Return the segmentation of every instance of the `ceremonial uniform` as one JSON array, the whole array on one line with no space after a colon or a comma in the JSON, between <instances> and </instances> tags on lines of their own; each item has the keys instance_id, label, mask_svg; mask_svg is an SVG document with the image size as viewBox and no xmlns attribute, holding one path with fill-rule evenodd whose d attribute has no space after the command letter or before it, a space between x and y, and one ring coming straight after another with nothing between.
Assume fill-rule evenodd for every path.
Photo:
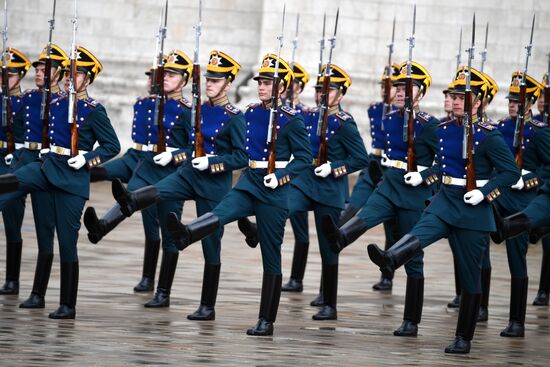
<instances>
[{"instance_id":1,"label":"ceremonial uniform","mask_svg":"<svg viewBox=\"0 0 550 367\"><path fill-rule=\"evenodd\" d=\"M77 292L79 267L76 247L81 214L85 202L89 196L89 187L90 173L84 166L92 167L113 157L120 151L120 145L104 107L93 99L87 96L86 91L81 91L77 96L78 155L71 158L71 131L68 116L68 96L63 95L52 101L50 112L50 123L49 128L50 150L40 161L30 163L10 174L0 176L0 192L16 191L0 196L0 209L4 210L8 204L33 191L49 191L54 205L50 213L55 219L58 240L60 248L61 266L61 281L60 306L57 311L50 314L50 318L74 318ZM92 81L102 68L98 60L87 50L82 47L78 47L77 69ZM98 146L94 149L96 141Z\"/></svg>"},{"instance_id":2,"label":"ceremonial uniform","mask_svg":"<svg viewBox=\"0 0 550 367\"><path fill-rule=\"evenodd\" d=\"M161 230L163 254L159 276L159 286L153 298L144 307L168 307L173 277L177 266L178 253L166 224L166 218L169 213L173 212L181 216L183 204L182 200L158 200L158 194L152 195L147 195L147 188L176 172L178 166L186 161L189 153L191 103L181 95L181 90L177 89L171 92L165 101L162 125L166 150L162 153L158 152L159 134L159 126L154 124L155 97L150 97L145 101L146 107L142 107L147 121L147 150L137 163L128 181L127 190L132 191L138 191L147 204L140 208L146 210L148 221L157 219ZM128 210L126 205L115 204L101 219L97 218L94 208L88 208L85 213L84 222L89 232L88 236L99 239L112 230L127 217L131 215L136 210ZM192 72L192 61L182 52L178 50L171 50L164 66L164 73L176 73L182 75L181 83L186 83ZM127 192L119 178L112 179L113 191Z\"/></svg>"},{"instance_id":3,"label":"ceremonial uniform","mask_svg":"<svg viewBox=\"0 0 550 367\"><path fill-rule=\"evenodd\" d=\"M495 229L494 219L490 205L501 193L502 188L510 186L517 181L520 175L513 157L496 128L486 123L477 121L477 114L472 119L474 133L472 137L474 151L473 158L477 189L468 192L464 189L467 180L466 169L466 160L462 158L462 151L464 131L461 121L453 120L440 124L438 131L439 142L438 153L438 165L442 186L425 210L420 220L409 233L400 240L387 252L380 251L375 245L368 245L370 259L382 268L387 267L394 269L407 262L428 245L444 237L452 239L453 250L458 260L460 280L462 286L461 301L455 341L445 351L449 353L468 353L475 328L481 299L481 259L487 245L486 235ZM482 74L472 68L472 95L485 94L487 82ZM464 94L466 69L462 68L457 71L453 94Z\"/></svg>"},{"instance_id":4,"label":"ceremonial uniform","mask_svg":"<svg viewBox=\"0 0 550 367\"><path fill-rule=\"evenodd\" d=\"M284 232L285 223L288 216L288 193L291 186L287 184L311 164L312 159L309 141L302 117L297 111L285 106L277 107L278 121L275 149L276 161L274 173L268 173L269 146L266 140L269 129L270 106L263 103L256 103L248 106L245 114L246 130L245 150L249 159L249 167L243 171L236 185L211 212L200 217L186 225L181 224L173 215L169 218L174 236L179 238L179 247L183 249L193 242L200 240L226 224L243 217L256 215L264 271L259 319L257 325L246 332L250 335L272 335L280 297L282 277L281 272L281 255L280 250ZM273 79L275 72L275 64L279 65L278 73L288 88L292 77L292 72L288 64L273 54L269 54L264 57L259 75L255 77L261 83Z\"/></svg>"}]
</instances>

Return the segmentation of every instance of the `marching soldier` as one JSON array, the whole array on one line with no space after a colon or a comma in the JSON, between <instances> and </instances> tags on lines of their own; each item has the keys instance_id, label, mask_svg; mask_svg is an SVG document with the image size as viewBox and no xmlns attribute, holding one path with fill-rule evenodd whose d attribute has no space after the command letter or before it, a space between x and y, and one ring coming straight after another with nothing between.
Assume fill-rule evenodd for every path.
<instances>
[{"instance_id":1,"label":"marching soldier","mask_svg":"<svg viewBox=\"0 0 550 367\"><path fill-rule=\"evenodd\" d=\"M187 84L192 72L192 62L186 54L178 50L174 50L169 53L168 58L164 66L164 91L167 96L162 121L164 128L166 151L157 154L159 138L159 126L154 125L154 99L151 106L145 111L149 123L147 137L148 146L147 153L134 170L128 184L128 190L142 192L141 199L148 203L143 209L155 204L153 210L160 223L163 253L157 289L153 298L143 305L148 308L169 307L170 303L170 294L178 260L178 253L166 224L165 217L171 212L175 212L180 217L183 205L181 200L166 200L158 201L158 193L150 194L147 188L176 172L178 166L187 161L190 135L190 102L182 96L182 90ZM84 218L85 225L89 232L88 236L98 241L134 212L126 212L126 207L116 204L99 220L93 207L87 208ZM118 188L125 191L121 179L113 178L113 188Z\"/></svg>"},{"instance_id":2,"label":"marching soldier","mask_svg":"<svg viewBox=\"0 0 550 367\"><path fill-rule=\"evenodd\" d=\"M229 102L227 94L241 67L233 58L221 51L211 51L205 75L206 81L206 94L209 100L201 106L202 119L200 129L204 139L204 147L207 156L193 158L191 162L182 166L175 172L154 185L145 187L135 192L128 192L114 182L114 192L119 193L114 197L129 214L150 203L140 200L145 196L153 196L159 201L195 200L197 213L199 217L213 210L231 188L232 180L232 171L244 167L247 162L245 150L245 122L243 113ZM205 259L201 300L199 308L187 317L191 320L214 320L221 264L220 260L221 242L223 229L219 228L212 234L202 239L203 254ZM191 144L195 145L197 138L197 129L191 131ZM162 286L159 278L159 286L157 292L161 292Z\"/></svg>"},{"instance_id":3,"label":"marching soldier","mask_svg":"<svg viewBox=\"0 0 550 367\"><path fill-rule=\"evenodd\" d=\"M530 76L526 75L526 103L522 147L523 152L522 177L511 187L502 188L502 194L494 204L501 215L511 215L524 209L535 197L539 182L538 175L542 172L550 173L550 130L542 123L532 118L531 107L535 102L543 86ZM510 337L523 337L528 287L528 278L526 257L528 248L528 234L524 233L516 237L505 240L511 277L510 321L507 327L501 332L501 336ZM512 75L512 80L508 96L509 117L499 122L498 128L513 155L517 153L517 149L514 145L514 139L518 110L518 106L520 102L519 87L523 74L515 71ZM495 238L496 242L501 242L500 238Z\"/></svg>"},{"instance_id":4,"label":"marching soldier","mask_svg":"<svg viewBox=\"0 0 550 367\"><path fill-rule=\"evenodd\" d=\"M6 236L6 276L4 285L0 289L0 295L14 295L19 293L19 278L21 261L22 245L21 229L25 208L25 199L24 197L10 204L8 209L2 213ZM25 111L23 107L23 96L20 85L21 81L25 76L31 65L29 59L19 51L13 48L8 48L5 50L7 63L6 68L8 75L8 91L2 91L2 93L8 93L11 112L11 116L5 116L11 119L11 137L15 144L15 148L21 148L24 140L23 137L25 128L23 118ZM8 152L8 126L4 126L7 122L2 121L3 125L0 129L0 174L4 174L10 171L10 165L13 158L13 152Z\"/></svg>"},{"instance_id":5,"label":"marching soldier","mask_svg":"<svg viewBox=\"0 0 550 367\"><path fill-rule=\"evenodd\" d=\"M137 100L133 107L134 114L131 133L132 145L121 158L112 160L103 165L95 167L91 170L91 182L118 179L125 183L129 182L138 165L152 155L148 153L149 141L149 131L158 128L152 124L152 114L155 108L155 96L148 96ZM150 207L141 211L145 238L142 278L134 288L134 292L147 292L153 290L160 245L159 221L156 207ZM90 207L85 210L84 223L87 227L92 226L98 221L94 209ZM89 229L88 238L93 243L98 243L107 232L99 230L103 227L98 227L93 231ZM148 92L151 88L151 69L144 73L148 76Z\"/></svg>"},{"instance_id":6,"label":"marching soldier","mask_svg":"<svg viewBox=\"0 0 550 367\"><path fill-rule=\"evenodd\" d=\"M445 349L445 353L469 353L478 315L481 298L481 259L487 245L486 235L495 230L491 204L500 194L503 187L511 186L519 179L520 175L513 157L497 129L489 124L478 120L477 113L487 87L487 82L481 73L472 68L471 73L472 109L471 113L474 133L471 137L475 153L473 159L477 188L470 191L464 190L468 179L465 159L462 154L464 129L462 125L464 114L466 68L459 68L453 90L453 112L455 119L440 124L438 131L439 142L438 153L438 163L442 183L440 189L424 212L420 220L408 234L403 237L388 251L382 251L374 245L368 245L369 258L380 267L394 270L413 258L430 244L444 237L453 238L456 244L454 252L458 259L460 279L462 290L455 340Z\"/></svg>"},{"instance_id":7,"label":"marching soldier","mask_svg":"<svg viewBox=\"0 0 550 367\"><path fill-rule=\"evenodd\" d=\"M431 185L437 181L430 168L437 152L437 142L436 131L438 120L434 117L419 110L419 103L425 95L431 84L431 77L425 68L416 62L411 62L411 74L413 83L412 100L416 115L414 119L414 143L418 171L407 172L407 156L408 142L403 142L405 97L405 81L407 77L407 61L400 65L400 74L393 83L397 87L394 102L398 109L388 114L383 121L386 133L386 158L382 160L382 164L387 167L381 182L358 215L339 228L330 218L325 218L325 232L330 241L334 243L333 250L338 253L356 240L369 229L396 217L400 234L405 234L414 226L419 219L425 206L425 202L432 194ZM407 277L406 304L403 324L393 333L397 336L416 336L419 322L421 318L424 286L423 267L423 255L420 251L412 261L406 265ZM393 269L380 268L385 274L393 274Z\"/></svg>"},{"instance_id":8,"label":"marching soldier","mask_svg":"<svg viewBox=\"0 0 550 367\"><path fill-rule=\"evenodd\" d=\"M237 184L211 212L205 214L186 225L181 224L173 214L168 219L180 250L209 235L224 225L240 218L252 215L256 216L264 272L262 286L259 319L255 327L247 330L247 335L272 335L279 303L282 282L280 250L283 238L285 222L288 216L288 203L289 183L299 174L311 165L312 159L309 141L302 117L299 112L286 106L277 106L278 121L276 139L270 149L276 149L275 173L267 172L270 146L266 141L269 129L270 111L272 107L272 95L275 76L279 76L282 82L273 96L277 97L289 87L292 79L292 71L287 63L273 54L268 54L263 58L259 73L254 79L258 81L258 95L261 102L248 105L245 118L247 124L245 150L249 158L249 167L244 170ZM278 60L279 70L275 69Z\"/></svg>"},{"instance_id":9,"label":"marching soldier","mask_svg":"<svg viewBox=\"0 0 550 367\"><path fill-rule=\"evenodd\" d=\"M24 140L23 146L14 153L11 168L12 172L28 164L38 160L44 139L44 121L41 117L43 112L42 108L43 96L45 85L46 72L50 72L50 85L51 97L50 101L66 94L58 87L64 76L63 64L67 62L68 58L64 51L55 44L50 45L51 70L46 70L47 49L45 48L37 60L32 64L36 71L35 82L38 89L31 90L25 93L23 97L24 121L25 125ZM31 294L19 307L24 308L45 308L44 300L50 275L53 258L53 243L55 227L55 219L48 210L53 207L52 196L48 192L36 191L31 193L34 220L37 235L38 251L34 281ZM10 213L9 209L4 209L5 212Z\"/></svg>"},{"instance_id":10,"label":"marching soldier","mask_svg":"<svg viewBox=\"0 0 550 367\"><path fill-rule=\"evenodd\" d=\"M44 155L41 161L30 163L11 174L0 175L0 192L9 194L0 196L0 209L4 210L8 204L32 191L48 191L52 196L54 207L49 208L54 216L60 249L61 267L60 305L57 310L49 314L49 318L60 319L74 318L77 295L79 272L79 265L77 253L77 244L81 213L85 202L89 196L90 172L84 166L93 167L115 156L120 150L120 145L104 107L98 102L87 95L87 88L102 70L101 62L89 51L80 45L76 50L76 77L74 81L77 103L78 154L71 158L71 124L66 122L71 120L68 115L68 95L61 95L52 102L50 113L50 149L48 153L43 150ZM94 149L96 141L98 146Z\"/></svg>"}]
</instances>

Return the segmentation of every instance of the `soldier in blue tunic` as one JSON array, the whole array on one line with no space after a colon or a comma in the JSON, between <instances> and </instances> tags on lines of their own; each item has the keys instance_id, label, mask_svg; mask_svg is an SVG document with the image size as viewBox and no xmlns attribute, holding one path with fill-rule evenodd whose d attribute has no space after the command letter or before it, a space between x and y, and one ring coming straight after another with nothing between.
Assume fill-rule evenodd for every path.
<instances>
[{"instance_id":1,"label":"soldier in blue tunic","mask_svg":"<svg viewBox=\"0 0 550 367\"><path fill-rule=\"evenodd\" d=\"M511 187L502 188L502 194L495 203L495 209L499 211L500 215L511 215L524 209L534 199L540 182L539 175L550 175L550 131L545 124L533 119L531 109L541 91L542 87L535 79L526 74L526 98L527 104L524 121L522 148L523 152L522 177ZM523 337L528 287L528 277L526 257L528 249L528 234L524 233L506 240L506 246L511 279L510 318L509 325L501 332L501 336L510 337ZM519 96L519 87L522 77L522 73L514 71L508 96L510 116L499 122L498 127L512 154L516 155L517 149L513 144L518 112ZM503 239L495 238L499 243Z\"/></svg>"},{"instance_id":2,"label":"soldier in blue tunic","mask_svg":"<svg viewBox=\"0 0 550 367\"><path fill-rule=\"evenodd\" d=\"M240 69L240 64L224 52L215 50L211 52L205 75L207 101L201 107L201 130L204 140L204 149L207 155L203 157L196 157L173 173L154 185L145 187L135 192L129 192L120 187L112 186L115 197L125 212L130 214L150 203L141 199L144 195L154 196L159 201L194 200L196 204L196 212L199 217L211 211L231 189L232 181L232 171L242 168L248 163L244 147L245 137L245 125L244 114L229 102L227 94ZM203 255L205 260L200 307L187 317L191 320L214 320L221 264L220 260L221 240L224 229L220 228L202 239ZM192 129L190 140L191 147L196 144L196 130ZM160 279L157 293L165 291ZM173 281L173 272L168 281Z\"/></svg>"},{"instance_id":3,"label":"soldier in blue tunic","mask_svg":"<svg viewBox=\"0 0 550 367\"><path fill-rule=\"evenodd\" d=\"M110 161L100 166L94 167L91 171L91 182L118 179L125 183L129 182L135 169L150 155L148 151L149 143L149 130L157 128L152 124L155 101L155 97L150 95L142 98L138 98L133 107L133 117L131 137L132 145L122 157ZM153 290L160 245L159 221L156 207L149 207L141 212L145 238L142 278L134 288L134 292L147 292ZM88 238L93 243L98 243L107 233L101 230L100 225L89 229ZM98 221L94 209L90 207L85 210L84 223L87 227L93 227ZM148 77L148 93L151 88L151 69L145 72Z\"/></svg>"},{"instance_id":4,"label":"soldier in blue tunic","mask_svg":"<svg viewBox=\"0 0 550 367\"><path fill-rule=\"evenodd\" d=\"M25 208L25 198L23 197L18 200L11 203L8 209L2 213L6 237L6 270L5 283L0 289L0 295L14 295L19 293L19 281L22 247L22 243L21 228L23 220ZM31 66L30 60L19 51L13 48L6 48L6 52L8 79L9 97L11 108L11 128L15 144L15 148L22 148L24 139L24 119L25 109L23 105L23 95L20 84L22 80ZM13 158L14 152L8 152L8 147L7 126L0 127L0 174L4 174L10 171L10 165Z\"/></svg>"},{"instance_id":5,"label":"soldier in blue tunic","mask_svg":"<svg viewBox=\"0 0 550 367\"><path fill-rule=\"evenodd\" d=\"M187 160L190 135L190 102L182 96L182 90L186 85L192 73L192 62L186 54L178 50L171 50L164 65L164 91L167 98L165 103L163 121L163 130L165 135L166 151L157 154L157 144L159 140L159 126L154 124L155 97L148 97L138 112L138 118L146 118L148 122L146 139L148 144L147 151L136 164L128 183L128 190L137 190L139 196L149 204L142 209L153 210L152 218L158 218L161 230L163 254L156 294L144 306L149 308L164 307L170 307L170 294L178 259L178 252L166 225L166 217L171 211L181 215L183 204L182 200L166 200L158 201L158 194L147 190L149 186L155 184L175 172L178 166ZM87 208L84 217L84 221L90 239L97 242L134 212L127 212L125 207L116 204L99 220L93 207ZM126 192L120 178L113 178L112 183L113 187ZM145 209L154 203L153 208ZM148 255L154 255L152 250ZM138 136L137 130L134 136Z\"/></svg>"},{"instance_id":6,"label":"soldier in blue tunic","mask_svg":"<svg viewBox=\"0 0 550 367\"><path fill-rule=\"evenodd\" d=\"M334 244L333 248L335 252L339 252L356 240L369 229L392 218L397 218L399 233L403 235L410 231L419 219L425 206L425 202L432 194L432 185L438 181L431 169L437 150L437 140L436 131L438 120L427 113L421 112L418 105L431 84L431 77L425 68L416 62L411 62L411 70L413 81L413 98L415 111L414 128L415 133L414 140L418 170L407 173L407 153L408 143L403 141L405 96L405 85L407 62L400 64L401 73L393 83L396 87L396 95L394 102L398 109L388 114L383 121L386 134L386 157L382 159L382 164L387 168L380 183L358 215L339 228L329 218L325 218L325 232ZM421 319L424 286L423 265L423 255L420 251L414 259L406 265L407 277L406 304L403 324L393 333L397 336L416 336L417 326ZM380 268L387 274L393 274L393 269Z\"/></svg>"},{"instance_id":7,"label":"soldier in blue tunic","mask_svg":"<svg viewBox=\"0 0 550 367\"><path fill-rule=\"evenodd\" d=\"M254 79L258 81L258 94L260 102L249 105L245 114L246 126L245 150L249 160L249 167L245 169L236 185L211 212L205 214L185 226L178 221L176 216L171 215L168 220L180 250L214 232L224 225L243 217L255 215L257 223L264 270L260 305L259 320L253 328L247 330L247 335L272 335L278 308L282 284L281 263L281 246L289 207L288 196L292 180L311 165L312 159L309 141L302 117L299 112L287 106L277 106L278 121L275 147L276 152L275 172L267 174L269 151L268 137L272 91L277 55L269 54L263 58L259 73ZM279 58L279 75L281 79L278 95L291 85L292 71L287 63Z\"/></svg>"},{"instance_id":8,"label":"soldier in blue tunic","mask_svg":"<svg viewBox=\"0 0 550 367\"><path fill-rule=\"evenodd\" d=\"M382 269L387 268L393 270L404 264L421 252L423 248L444 237L453 238L453 243L457 244L454 249L459 265L460 282L462 287L459 313L455 339L445 350L446 353L469 353L479 311L481 296L481 259L487 245L486 235L495 230L494 217L492 213L491 204L501 193L502 188L515 184L521 176L515 163L514 158L496 127L477 119L477 111L487 90L487 83L482 74L472 69L471 85L472 99L473 146L475 150L473 157L477 188L467 192L465 188L467 179L466 170L466 160L462 157L464 129L461 122L464 115L465 82L467 70L458 73L453 90L453 112L455 119L440 124L438 131L439 142L438 153L438 165L442 185L423 214L420 220L409 233L402 238L388 251L382 251L375 245L368 245L369 258Z\"/></svg>"},{"instance_id":9,"label":"soldier in blue tunic","mask_svg":"<svg viewBox=\"0 0 550 367\"><path fill-rule=\"evenodd\" d=\"M34 281L31 294L27 300L20 304L20 308L45 308L44 299L50 275L53 258L53 243L55 228L55 219L48 210L53 207L52 197L48 192L40 191L31 192L33 212L38 244L38 253ZM32 64L36 71L35 82L38 88L25 92L23 99L24 121L25 126L23 146L16 150L12 156L8 155L5 159L12 158L10 168L11 172L39 159L40 151L42 149L44 122L42 118L42 106L45 81L47 50L45 48L37 60ZM50 79L51 101L65 94L59 88L58 84L64 76L63 65L68 59L64 51L55 44L51 44L50 53L51 62ZM2 212L14 214L9 208Z\"/></svg>"},{"instance_id":10,"label":"soldier in blue tunic","mask_svg":"<svg viewBox=\"0 0 550 367\"><path fill-rule=\"evenodd\" d=\"M89 195L90 174L88 169L112 158L120 151L119 141L103 106L87 95L87 88L102 70L102 65L92 53L80 45L77 50L75 90L77 99L78 154L71 158L71 126L68 114L68 95L61 95L51 103L49 132L50 146L49 153L42 150L43 158L39 161L30 163L10 174L0 175L0 193L10 193L0 196L0 209L5 210L8 204L33 191L48 191L52 196L54 206L49 209L55 220L58 240L60 248L61 269L60 305L57 310L49 314L50 318L60 319L74 318L77 295L79 268L77 252L77 242L82 210ZM94 149L96 142L98 146Z\"/></svg>"}]
</instances>

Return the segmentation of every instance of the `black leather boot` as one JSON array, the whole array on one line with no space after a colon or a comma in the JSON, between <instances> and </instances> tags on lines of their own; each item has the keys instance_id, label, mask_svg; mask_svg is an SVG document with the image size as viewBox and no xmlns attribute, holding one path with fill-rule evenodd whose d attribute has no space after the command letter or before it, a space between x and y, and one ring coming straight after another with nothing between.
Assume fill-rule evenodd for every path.
<instances>
[{"instance_id":1,"label":"black leather boot","mask_svg":"<svg viewBox=\"0 0 550 367\"><path fill-rule=\"evenodd\" d=\"M324 305L323 294L323 290L322 292L323 286L323 275L321 270L320 284L319 291L319 292L317 296L310 302L310 306L317 307L321 307Z\"/></svg>"},{"instance_id":2,"label":"black leather boot","mask_svg":"<svg viewBox=\"0 0 550 367\"><path fill-rule=\"evenodd\" d=\"M172 212L167 216L167 226L174 241L176 246L180 251L183 250L191 244L204 238L219 228L220 225L218 217L211 212L209 212L197 218L186 225L182 224L178 219L176 214Z\"/></svg>"},{"instance_id":3,"label":"black leather boot","mask_svg":"<svg viewBox=\"0 0 550 367\"><path fill-rule=\"evenodd\" d=\"M459 308L460 304L461 287L459 275L459 268L458 261L457 257L453 254L454 275L455 285L455 296L453 300L447 304L447 307L452 308Z\"/></svg>"},{"instance_id":4,"label":"black leather boot","mask_svg":"<svg viewBox=\"0 0 550 367\"><path fill-rule=\"evenodd\" d=\"M249 247L254 248L259 244L259 238L257 234L257 224L251 221L246 217L242 217L244 218L239 218L237 222L239 231L245 235L245 241Z\"/></svg>"},{"instance_id":5,"label":"black leather boot","mask_svg":"<svg viewBox=\"0 0 550 367\"><path fill-rule=\"evenodd\" d=\"M414 236L408 234L404 236L387 251L382 251L376 244L369 244L367 248L370 259L379 267L382 272L395 272L396 269L403 265L413 257L421 250L421 246L419 240Z\"/></svg>"},{"instance_id":6,"label":"black leather boot","mask_svg":"<svg viewBox=\"0 0 550 367\"><path fill-rule=\"evenodd\" d=\"M273 323L275 322L280 299L282 280L282 275L269 273L264 272L262 286L259 319L257 323L254 327L247 330L247 335L256 336L268 336L273 334Z\"/></svg>"},{"instance_id":7,"label":"black leather boot","mask_svg":"<svg viewBox=\"0 0 550 367\"><path fill-rule=\"evenodd\" d=\"M6 277L4 285L0 289L0 295L17 295L19 292L19 281L21 260L22 246L22 240L17 242L6 242Z\"/></svg>"},{"instance_id":8,"label":"black leather boot","mask_svg":"<svg viewBox=\"0 0 550 367\"><path fill-rule=\"evenodd\" d=\"M462 289L461 294L461 303L459 308L459 312L456 332L454 341L449 346L445 348L445 353L460 354L467 354L469 353L477 321L481 299L481 294L471 294Z\"/></svg>"},{"instance_id":9,"label":"black leather boot","mask_svg":"<svg viewBox=\"0 0 550 367\"><path fill-rule=\"evenodd\" d=\"M499 335L503 337L524 337L525 322L528 286L528 278L511 278L511 287L510 308L509 323L505 329Z\"/></svg>"},{"instance_id":10,"label":"black leather boot","mask_svg":"<svg viewBox=\"0 0 550 367\"><path fill-rule=\"evenodd\" d=\"M116 204L109 209L101 219L98 218L94 207L87 207L84 214L84 222L85 226L88 231L88 238L93 244L97 244L100 240L122 222L127 217L122 212L119 204Z\"/></svg>"},{"instance_id":11,"label":"black leather boot","mask_svg":"<svg viewBox=\"0 0 550 367\"><path fill-rule=\"evenodd\" d=\"M106 168L97 166L96 167L92 167L90 170L90 182L97 182L104 181L108 179L108 174Z\"/></svg>"},{"instance_id":12,"label":"black leather boot","mask_svg":"<svg viewBox=\"0 0 550 367\"><path fill-rule=\"evenodd\" d=\"M370 159L372 160L369 160L368 169L368 173L371 180L376 187L381 180L383 176L383 172L382 168L380 164L377 160L373 159Z\"/></svg>"},{"instance_id":13,"label":"black leather boot","mask_svg":"<svg viewBox=\"0 0 550 367\"><path fill-rule=\"evenodd\" d=\"M550 226L541 226L543 227L532 228L529 232L529 241L531 244L535 244L541 239L545 237L549 234L550 234Z\"/></svg>"},{"instance_id":14,"label":"black leather boot","mask_svg":"<svg viewBox=\"0 0 550 367\"><path fill-rule=\"evenodd\" d=\"M177 265L179 254L178 252L173 253L171 252L163 251L163 255L159 274L159 278L156 292L154 296L151 300L144 304L144 307L149 308L170 307L170 293Z\"/></svg>"},{"instance_id":15,"label":"black leather boot","mask_svg":"<svg viewBox=\"0 0 550 367\"><path fill-rule=\"evenodd\" d=\"M75 308L76 304L78 287L79 273L79 261L75 262L61 262L60 299L60 305L57 310L49 314L49 318L56 319L74 319L76 312Z\"/></svg>"},{"instance_id":16,"label":"black leather boot","mask_svg":"<svg viewBox=\"0 0 550 367\"><path fill-rule=\"evenodd\" d=\"M532 305L541 306L549 306L550 281L550 252L543 250L543 254L541 266L541 271L540 278L539 289L535 298Z\"/></svg>"},{"instance_id":17,"label":"black leather boot","mask_svg":"<svg viewBox=\"0 0 550 367\"><path fill-rule=\"evenodd\" d=\"M337 320L337 299L338 277L338 264L323 264L322 267L323 268L322 273L323 278L322 282L323 286L322 290L324 303L318 313L312 316L313 320Z\"/></svg>"},{"instance_id":18,"label":"black leather boot","mask_svg":"<svg viewBox=\"0 0 550 367\"><path fill-rule=\"evenodd\" d=\"M218 289L221 264L211 264L205 263L204 268L202 289L200 307L194 312L186 317L190 320L215 320L215 306Z\"/></svg>"},{"instance_id":19,"label":"black leather boot","mask_svg":"<svg viewBox=\"0 0 550 367\"><path fill-rule=\"evenodd\" d=\"M384 271L381 276L379 282L378 282L372 286L373 290L380 291L391 291L393 286L393 282L392 281L394 276L393 272ZM389 241L386 238L385 245L385 251L388 251L394 243Z\"/></svg>"},{"instance_id":20,"label":"black leather boot","mask_svg":"<svg viewBox=\"0 0 550 367\"><path fill-rule=\"evenodd\" d=\"M332 218L328 215L322 216L322 224L323 232L330 244L331 248L334 253L340 253L343 249L351 244L367 231L368 227L365 221L356 216L351 219L345 224L339 228Z\"/></svg>"},{"instance_id":21,"label":"black leather boot","mask_svg":"<svg viewBox=\"0 0 550 367\"><path fill-rule=\"evenodd\" d=\"M125 216L129 217L136 211L144 209L154 204L160 200L160 192L153 186L146 186L132 192L128 191L119 179L114 179L112 182L112 192L113 196L120 206L120 209Z\"/></svg>"},{"instance_id":22,"label":"black leather boot","mask_svg":"<svg viewBox=\"0 0 550 367\"><path fill-rule=\"evenodd\" d=\"M342 226L355 216L360 209L361 208L356 208L352 206L348 203L347 205L346 203L345 209L341 212L338 223L338 227Z\"/></svg>"},{"instance_id":23,"label":"black leather boot","mask_svg":"<svg viewBox=\"0 0 550 367\"><path fill-rule=\"evenodd\" d=\"M20 308L45 308L45 297L52 267L53 258L53 254L50 253L46 254L39 252L38 254L32 291L28 299L19 305Z\"/></svg>"},{"instance_id":24,"label":"black leather boot","mask_svg":"<svg viewBox=\"0 0 550 367\"><path fill-rule=\"evenodd\" d=\"M148 292L154 290L154 286L155 276L158 259L160 248L161 240L149 240L145 239L144 255L142 277L140 281L134 288L134 292Z\"/></svg>"},{"instance_id":25,"label":"black leather boot","mask_svg":"<svg viewBox=\"0 0 550 367\"><path fill-rule=\"evenodd\" d=\"M307 262L308 253L309 249L309 242L303 242L295 241L291 273L289 281L282 287L282 291L291 292L303 292L303 279Z\"/></svg>"},{"instance_id":26,"label":"black leather boot","mask_svg":"<svg viewBox=\"0 0 550 367\"><path fill-rule=\"evenodd\" d=\"M0 194L2 194L16 191L18 189L19 183L18 179L17 178L14 174L8 173L6 174L0 175Z\"/></svg>"},{"instance_id":27,"label":"black leather boot","mask_svg":"<svg viewBox=\"0 0 550 367\"><path fill-rule=\"evenodd\" d=\"M394 336L417 336L418 330L418 325L421 320L423 306L424 288L424 278L419 278L407 277L407 282L405 303L404 318L400 327L394 331Z\"/></svg>"},{"instance_id":28,"label":"black leather boot","mask_svg":"<svg viewBox=\"0 0 550 367\"><path fill-rule=\"evenodd\" d=\"M488 306L490 290L491 276L491 268L481 269L481 280L482 294L479 313L477 321L482 322L488 321Z\"/></svg>"},{"instance_id":29,"label":"black leather boot","mask_svg":"<svg viewBox=\"0 0 550 367\"><path fill-rule=\"evenodd\" d=\"M499 210L493 204L493 210L495 219L496 227L496 232L491 232L491 239L497 244L502 242L507 239L512 238L526 231L529 231L529 225L530 226L528 217L523 212L519 212L504 218L500 214Z\"/></svg>"}]
</instances>

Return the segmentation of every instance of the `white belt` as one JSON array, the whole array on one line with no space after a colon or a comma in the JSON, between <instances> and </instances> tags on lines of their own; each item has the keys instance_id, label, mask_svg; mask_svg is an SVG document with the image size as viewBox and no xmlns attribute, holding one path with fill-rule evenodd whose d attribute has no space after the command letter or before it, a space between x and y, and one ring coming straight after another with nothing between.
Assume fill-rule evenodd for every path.
<instances>
[{"instance_id":1,"label":"white belt","mask_svg":"<svg viewBox=\"0 0 550 367\"><path fill-rule=\"evenodd\" d=\"M147 147L147 149L148 151L157 152L158 149L157 144L149 144ZM170 152L172 152L177 150L180 148L176 148L167 146L165 147L165 151Z\"/></svg>"},{"instance_id":2,"label":"white belt","mask_svg":"<svg viewBox=\"0 0 550 367\"><path fill-rule=\"evenodd\" d=\"M442 183L446 185L451 185L465 187L466 185L467 180L463 178L456 178L448 176L443 176L442 179ZM481 187L488 183L490 181L488 180L476 180L476 185L477 187Z\"/></svg>"},{"instance_id":3,"label":"white belt","mask_svg":"<svg viewBox=\"0 0 550 367\"><path fill-rule=\"evenodd\" d=\"M386 167L392 167L394 168L407 170L408 165L407 162L397 160L385 159L383 164L382 165ZM421 172L429 168L425 166L417 165L418 172Z\"/></svg>"},{"instance_id":4,"label":"white belt","mask_svg":"<svg viewBox=\"0 0 550 367\"><path fill-rule=\"evenodd\" d=\"M524 176L532 173L533 172L528 170L522 169L521 171L521 175Z\"/></svg>"},{"instance_id":5,"label":"white belt","mask_svg":"<svg viewBox=\"0 0 550 367\"><path fill-rule=\"evenodd\" d=\"M261 161L249 160L249 167L252 169L267 169L268 167L268 161ZM276 161L275 164L275 168L284 168L288 165L288 161Z\"/></svg>"},{"instance_id":6,"label":"white belt","mask_svg":"<svg viewBox=\"0 0 550 367\"><path fill-rule=\"evenodd\" d=\"M15 149L20 149L24 147L24 144L22 143L15 143Z\"/></svg>"},{"instance_id":7,"label":"white belt","mask_svg":"<svg viewBox=\"0 0 550 367\"><path fill-rule=\"evenodd\" d=\"M38 142L25 142L24 145L25 148L31 150L41 150L42 146L42 144Z\"/></svg>"},{"instance_id":8,"label":"white belt","mask_svg":"<svg viewBox=\"0 0 550 367\"><path fill-rule=\"evenodd\" d=\"M138 150L139 151L143 151L145 152L149 150L147 144L135 143L135 141L132 145L132 149Z\"/></svg>"},{"instance_id":9,"label":"white belt","mask_svg":"<svg viewBox=\"0 0 550 367\"><path fill-rule=\"evenodd\" d=\"M70 156L71 154L71 150L70 148L66 148L53 145L50 145L50 152L61 155ZM79 150L79 154L83 154L81 155L88 153L87 151Z\"/></svg>"}]
</instances>

